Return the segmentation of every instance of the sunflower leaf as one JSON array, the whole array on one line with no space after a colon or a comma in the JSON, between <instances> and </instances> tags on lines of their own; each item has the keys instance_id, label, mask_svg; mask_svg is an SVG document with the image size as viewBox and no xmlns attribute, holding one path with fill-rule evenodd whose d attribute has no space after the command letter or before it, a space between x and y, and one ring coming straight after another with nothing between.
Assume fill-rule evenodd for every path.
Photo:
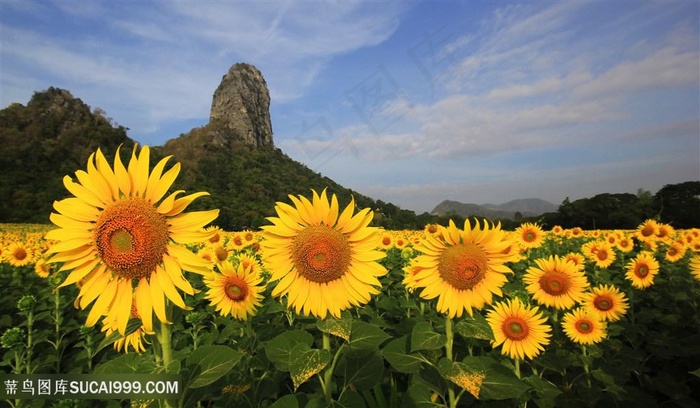
<instances>
[{"instance_id":1,"label":"sunflower leaf","mask_svg":"<svg viewBox=\"0 0 700 408\"><path fill-rule=\"evenodd\" d=\"M299 386L305 382L314 375L322 371L327 366L330 361L330 351L323 349L306 349L305 344L298 344L292 351L293 359L289 368L290 375L294 384L295 393Z\"/></svg>"},{"instance_id":2,"label":"sunflower leaf","mask_svg":"<svg viewBox=\"0 0 700 408\"><path fill-rule=\"evenodd\" d=\"M243 355L241 352L222 345L206 345L200 347L192 352L186 359L186 363L193 375L188 385L189 388L199 388L211 384L226 374L236 365Z\"/></svg>"},{"instance_id":3,"label":"sunflower leaf","mask_svg":"<svg viewBox=\"0 0 700 408\"><path fill-rule=\"evenodd\" d=\"M355 321L352 325L349 342L350 348L353 352L355 357L359 357L370 353L377 349L383 342L390 338L390 336L377 326L372 324L360 321Z\"/></svg>"},{"instance_id":4,"label":"sunflower leaf","mask_svg":"<svg viewBox=\"0 0 700 408\"><path fill-rule=\"evenodd\" d=\"M282 333L271 340L266 342L264 347L267 358L280 370L289 372L291 363L295 357L291 352L297 345L302 344L309 350L314 340L311 334L302 330L295 330Z\"/></svg>"},{"instance_id":5,"label":"sunflower leaf","mask_svg":"<svg viewBox=\"0 0 700 408\"><path fill-rule=\"evenodd\" d=\"M438 349L444 346L446 341L445 335L434 332L429 322L425 321L417 323L414 327L411 334L411 352L422 350L433 350Z\"/></svg>"},{"instance_id":6,"label":"sunflower leaf","mask_svg":"<svg viewBox=\"0 0 700 408\"><path fill-rule=\"evenodd\" d=\"M420 371L422 362L428 362L420 353L410 353L408 349L408 336L404 336L388 343L382 350L383 357L390 363L393 368L399 372L409 374L414 374Z\"/></svg>"},{"instance_id":7,"label":"sunflower leaf","mask_svg":"<svg viewBox=\"0 0 700 408\"><path fill-rule=\"evenodd\" d=\"M316 324L317 328L324 333L328 333L341 338L347 341L350 341L350 335L353 322L351 318L342 317L341 319L329 318L322 320L318 320Z\"/></svg>"},{"instance_id":8,"label":"sunflower leaf","mask_svg":"<svg viewBox=\"0 0 700 408\"><path fill-rule=\"evenodd\" d=\"M480 313L475 313L473 318L467 318L462 320L455 325L455 332L466 338L471 338L485 340L494 340L494 335L490 326L484 317Z\"/></svg>"}]
</instances>

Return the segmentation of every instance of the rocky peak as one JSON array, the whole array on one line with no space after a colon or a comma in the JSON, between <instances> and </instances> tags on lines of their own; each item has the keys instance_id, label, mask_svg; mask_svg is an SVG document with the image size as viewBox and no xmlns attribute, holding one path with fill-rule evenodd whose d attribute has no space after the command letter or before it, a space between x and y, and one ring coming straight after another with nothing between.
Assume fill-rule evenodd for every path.
<instances>
[{"instance_id":1,"label":"rocky peak","mask_svg":"<svg viewBox=\"0 0 700 408\"><path fill-rule=\"evenodd\" d=\"M270 105L270 97L266 82L259 70L251 64L238 63L233 65L223 77L221 82L214 94L210 114L210 124L225 131L231 139L240 140L249 145L257 147L274 147L269 109Z\"/></svg>"}]
</instances>

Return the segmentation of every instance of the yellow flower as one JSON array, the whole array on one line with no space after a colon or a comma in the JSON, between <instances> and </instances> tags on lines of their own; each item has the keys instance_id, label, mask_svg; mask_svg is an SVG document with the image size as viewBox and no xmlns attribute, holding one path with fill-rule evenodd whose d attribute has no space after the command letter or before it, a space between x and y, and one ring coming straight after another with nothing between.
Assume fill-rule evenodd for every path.
<instances>
[{"instance_id":1,"label":"yellow flower","mask_svg":"<svg viewBox=\"0 0 700 408\"><path fill-rule=\"evenodd\" d=\"M17 267L25 266L31 264L33 261L33 256L29 247L21 242L13 242L2 252L4 260L12 266Z\"/></svg>"},{"instance_id":2,"label":"yellow flower","mask_svg":"<svg viewBox=\"0 0 700 408\"><path fill-rule=\"evenodd\" d=\"M619 320L625 314L628 307L627 300L624 293L614 286L605 284L592 288L590 292L585 293L582 303L583 307L595 315L601 320L612 322Z\"/></svg>"},{"instance_id":3,"label":"yellow flower","mask_svg":"<svg viewBox=\"0 0 700 408\"><path fill-rule=\"evenodd\" d=\"M243 320L255 315L257 308L261 306L262 294L265 288L262 284L262 278L258 271L251 265L246 266L241 261L236 268L230 261L225 261L218 264L219 273L210 273L204 277L204 283L209 288L205 296L222 316L230 315L236 319Z\"/></svg>"},{"instance_id":4,"label":"yellow flower","mask_svg":"<svg viewBox=\"0 0 700 408\"><path fill-rule=\"evenodd\" d=\"M594 251L591 255L591 260L594 261L596 266L600 268L608 268L614 261L616 257L613 247L609 242L605 241L598 241L596 247Z\"/></svg>"},{"instance_id":5,"label":"yellow flower","mask_svg":"<svg viewBox=\"0 0 700 408\"><path fill-rule=\"evenodd\" d=\"M411 263L411 268L421 268L409 280L414 288L423 288L419 296L429 300L437 297L437 311L446 314L451 318L461 317L465 310L471 317L473 308L480 310L487 304L491 304L493 294L502 295L501 288L507 280L506 274L513 272L505 263L513 261L519 255L507 252L513 242L504 231L500 230L500 225L490 227L485 220L483 230L477 221L473 228L467 219L462 230L457 227L451 219L448 227L441 227L444 240L438 239L431 235L427 235L422 248L417 249L423 253Z\"/></svg>"},{"instance_id":6,"label":"yellow flower","mask_svg":"<svg viewBox=\"0 0 700 408\"><path fill-rule=\"evenodd\" d=\"M644 242L655 241L659 233L659 223L652 219L647 219L641 224L637 228L634 235L639 241Z\"/></svg>"},{"instance_id":7,"label":"yellow flower","mask_svg":"<svg viewBox=\"0 0 700 408\"><path fill-rule=\"evenodd\" d=\"M691 273L695 279L695 280L700 281L700 255L693 255L691 259L690 260L689 266Z\"/></svg>"},{"instance_id":8,"label":"yellow flower","mask_svg":"<svg viewBox=\"0 0 700 408\"><path fill-rule=\"evenodd\" d=\"M337 197L333 194L329 202L325 190L319 195L315 190L311 201L304 197L289 196L294 206L279 201L275 207L278 217L267 218L273 225L262 226L264 239L261 243L264 264L271 272L271 281L279 281L273 290L272 296L287 296L288 307L294 308L297 313L310 314L322 319L329 313L339 319L341 311L368 303L372 295L378 294L381 286L378 277L386 275L387 269L377 262L385 256L385 252L376 250L379 229L367 226L373 218L372 210L365 208L353 216L354 200L340 213Z\"/></svg>"},{"instance_id":9,"label":"yellow flower","mask_svg":"<svg viewBox=\"0 0 700 408\"><path fill-rule=\"evenodd\" d=\"M527 285L526 289L538 303L558 309L569 309L582 300L584 291L590 286L582 269L572 262L555 255L548 258L535 259L536 266L529 267L523 277L523 282Z\"/></svg>"},{"instance_id":10,"label":"yellow flower","mask_svg":"<svg viewBox=\"0 0 700 408\"><path fill-rule=\"evenodd\" d=\"M664 257L667 261L672 262L676 262L684 257L687 249L685 245L679 242L672 242L668 247L665 253Z\"/></svg>"},{"instance_id":11,"label":"yellow flower","mask_svg":"<svg viewBox=\"0 0 700 408\"><path fill-rule=\"evenodd\" d=\"M35 272L39 277L43 278L47 278L51 274L52 266L43 259L39 259L35 264Z\"/></svg>"},{"instance_id":12,"label":"yellow flower","mask_svg":"<svg viewBox=\"0 0 700 408\"><path fill-rule=\"evenodd\" d=\"M388 231L384 231L379 237L379 242L378 247L383 250L387 250L391 249L394 245L393 235Z\"/></svg>"},{"instance_id":13,"label":"yellow flower","mask_svg":"<svg viewBox=\"0 0 700 408\"><path fill-rule=\"evenodd\" d=\"M178 198L183 191L179 190L163 198L180 172L179 162L163 173L168 158L160 160L149 174L149 148L145 145L137 157L135 146L128 167L123 166L117 150L113 169L100 150L89 157L86 171L76 171L77 183L67 175L63 180L64 185L74 196L54 203L55 212L49 218L59 228L47 232L46 239L58 241L48 249L47 254L53 254L48 262L63 263L59 271L72 271L61 285L79 284L80 290L75 302L83 309L94 303L87 317L86 326L91 327L105 314L111 325L114 320L116 329L123 335L131 313L132 301L138 304L142 321L147 331L152 331L152 316L154 312L161 322L168 323L165 305L166 298L180 308L188 309L177 289L191 295L195 291L182 274L183 270L204 274L209 272L210 264L197 257L185 245L206 241L211 235L202 229L218 216L218 210L183 213L190 202L208 193L201 192Z\"/></svg>"},{"instance_id":14,"label":"yellow flower","mask_svg":"<svg viewBox=\"0 0 700 408\"><path fill-rule=\"evenodd\" d=\"M142 325L133 332L122 336L114 342L114 349L118 352L128 353L130 345L136 353L141 353L145 351L145 348L143 344L144 341L149 344L145 339L146 331ZM117 320L113 319L111 321L106 318L102 320L103 325L102 332L105 332L105 337L109 337L113 333L118 331L118 324ZM138 313L136 309L136 305L132 305L131 318L139 318Z\"/></svg>"},{"instance_id":15,"label":"yellow flower","mask_svg":"<svg viewBox=\"0 0 700 408\"><path fill-rule=\"evenodd\" d=\"M528 358L533 359L543 351L545 346L549 344L551 335L551 327L545 323L546 319L536 306L530 307L523 304L518 298L497 303L492 310L488 312L486 318L494 334L493 348L502 345L501 354L509 356L514 359L521 359Z\"/></svg>"},{"instance_id":16,"label":"yellow flower","mask_svg":"<svg viewBox=\"0 0 700 408\"><path fill-rule=\"evenodd\" d=\"M650 252L641 252L638 256L627 264L627 271L625 277L631 281L632 286L639 289L643 289L652 285L656 274L658 274L660 266L658 262Z\"/></svg>"},{"instance_id":17,"label":"yellow flower","mask_svg":"<svg viewBox=\"0 0 700 408\"><path fill-rule=\"evenodd\" d=\"M515 232L520 239L519 242L521 246L526 249L532 248L536 248L542 245L543 241L544 233L540 226L536 224L528 223L524 223L515 230Z\"/></svg>"},{"instance_id":18,"label":"yellow flower","mask_svg":"<svg viewBox=\"0 0 700 408\"><path fill-rule=\"evenodd\" d=\"M579 344L586 345L590 345L601 342L606 336L606 323L600 320L594 315L582 308L579 308L566 314L562 320L562 328L566 335L573 341Z\"/></svg>"}]
</instances>

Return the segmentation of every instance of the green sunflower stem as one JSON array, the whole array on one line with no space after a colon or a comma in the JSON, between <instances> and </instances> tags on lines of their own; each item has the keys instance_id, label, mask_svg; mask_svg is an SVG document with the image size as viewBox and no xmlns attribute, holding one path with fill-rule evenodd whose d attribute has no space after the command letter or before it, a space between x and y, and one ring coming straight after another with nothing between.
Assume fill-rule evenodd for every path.
<instances>
[{"instance_id":1,"label":"green sunflower stem","mask_svg":"<svg viewBox=\"0 0 700 408\"><path fill-rule=\"evenodd\" d=\"M163 322L160 322L158 329L156 333L157 341L160 346L160 355L162 364L166 373L168 373L168 370L172 361L172 326ZM163 400L164 406L169 408L174 406L171 400Z\"/></svg>"},{"instance_id":2,"label":"green sunflower stem","mask_svg":"<svg viewBox=\"0 0 700 408\"><path fill-rule=\"evenodd\" d=\"M453 361L453 342L454 336L452 319L449 317L445 317L445 330L446 340L445 344L446 356L448 360ZM458 399L455 393L453 386L449 384L448 388L449 408L456 408L457 406Z\"/></svg>"},{"instance_id":3,"label":"green sunflower stem","mask_svg":"<svg viewBox=\"0 0 700 408\"><path fill-rule=\"evenodd\" d=\"M335 363L335 358L332 365L326 369L323 375L321 383L325 398L326 402L328 403L332 402L332 375ZM330 336L328 333L324 332L322 338L323 349L331 351Z\"/></svg>"},{"instance_id":4,"label":"green sunflower stem","mask_svg":"<svg viewBox=\"0 0 700 408\"><path fill-rule=\"evenodd\" d=\"M514 362L514 371L516 376L520 379L521 379L521 375L520 364L521 360L518 358L516 358Z\"/></svg>"},{"instance_id":5,"label":"green sunflower stem","mask_svg":"<svg viewBox=\"0 0 700 408\"><path fill-rule=\"evenodd\" d=\"M585 345L581 345L582 350L583 362L584 371L586 375L586 380L588 388L591 388L590 372L588 364L588 358L587 349Z\"/></svg>"}]
</instances>

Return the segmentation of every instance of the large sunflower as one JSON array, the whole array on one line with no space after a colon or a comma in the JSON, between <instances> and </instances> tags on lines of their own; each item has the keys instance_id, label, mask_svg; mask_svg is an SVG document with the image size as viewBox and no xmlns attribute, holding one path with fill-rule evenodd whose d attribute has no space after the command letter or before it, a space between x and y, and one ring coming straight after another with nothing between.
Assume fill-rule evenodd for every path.
<instances>
[{"instance_id":1,"label":"large sunflower","mask_svg":"<svg viewBox=\"0 0 700 408\"><path fill-rule=\"evenodd\" d=\"M600 320L613 322L619 320L625 313L628 308L628 304L625 294L613 285L607 285L603 284L591 289L590 292L585 293L582 303L583 307L598 317Z\"/></svg>"},{"instance_id":2,"label":"large sunflower","mask_svg":"<svg viewBox=\"0 0 700 408\"><path fill-rule=\"evenodd\" d=\"M117 331L123 335L131 314L132 302L138 304L140 317L147 332L152 332L152 316L154 312L161 322L167 323L166 298L182 309L187 308L177 289L191 295L195 292L183 275L183 270L204 274L209 272L209 264L192 253L185 245L206 241L212 233L204 232L203 227L218 217L218 210L182 213L192 201L209 193L201 192L178 198L184 192L180 189L163 198L172 185L180 170L179 162L164 172L169 157L162 159L149 173L149 148L144 146L137 157L135 145L128 167L123 166L117 150L113 169L99 149L88 158L87 171L77 170L77 183L67 175L63 180L64 185L74 196L54 203L55 212L49 217L58 228L47 233L46 238L57 241L47 252L52 255L48 262L63 264L59 271L72 271L61 285L79 284L80 290L76 302L83 310L93 303L85 325L91 327L104 315Z\"/></svg>"},{"instance_id":3,"label":"large sunflower","mask_svg":"<svg viewBox=\"0 0 700 408\"><path fill-rule=\"evenodd\" d=\"M658 274L660 267L659 263L651 252L643 251L638 254L636 258L632 259L627 265L627 271L625 276L635 288L643 289L652 285L656 274Z\"/></svg>"},{"instance_id":4,"label":"large sunflower","mask_svg":"<svg viewBox=\"0 0 700 408\"><path fill-rule=\"evenodd\" d=\"M600 320L593 314L584 308L579 308L566 314L562 320L562 328L566 335L573 341L579 344L586 345L590 345L601 342L606 337L606 323Z\"/></svg>"},{"instance_id":5,"label":"large sunflower","mask_svg":"<svg viewBox=\"0 0 700 408\"><path fill-rule=\"evenodd\" d=\"M257 308L261 305L262 293L265 288L262 284L262 277L252 264L247 265L240 261L236 268L230 261L224 261L218 264L219 273L210 273L204 277L204 283L209 288L205 296L222 316L230 315L239 320L247 320L248 316L254 316Z\"/></svg>"},{"instance_id":6,"label":"large sunflower","mask_svg":"<svg viewBox=\"0 0 700 408\"><path fill-rule=\"evenodd\" d=\"M590 286L582 269L573 262L555 255L548 258L535 259L536 266L529 267L523 278L527 290L538 303L558 309L569 309L582 300L584 291Z\"/></svg>"},{"instance_id":7,"label":"large sunflower","mask_svg":"<svg viewBox=\"0 0 700 408\"><path fill-rule=\"evenodd\" d=\"M501 354L508 355L514 359L535 358L550 341L551 333L551 327L545 323L546 319L536 306L528 307L517 298L497 303L492 310L488 312L486 318L494 334L493 346L496 347L502 344Z\"/></svg>"},{"instance_id":8,"label":"large sunflower","mask_svg":"<svg viewBox=\"0 0 700 408\"><path fill-rule=\"evenodd\" d=\"M378 277L385 275L388 271L376 261L386 256L384 252L376 250L379 229L367 226L373 218L373 213L368 207L353 215L355 204L353 198L344 210L340 212L337 198L334 194L329 201L325 189L320 195L313 190L312 202L302 196L289 196L294 206L279 201L275 207L278 217L268 217L272 225L262 226L264 238L261 244L263 263L271 272L270 281L279 281L273 290L272 296L287 296L287 305L298 313L311 314L322 319L329 313L338 319L342 310L368 303L371 296L378 294L381 286Z\"/></svg>"},{"instance_id":9,"label":"large sunflower","mask_svg":"<svg viewBox=\"0 0 700 408\"><path fill-rule=\"evenodd\" d=\"M481 309L487 304L491 304L493 294L502 295L501 288L507 280L506 274L513 271L504 263L517 260L520 255L507 251L514 243L499 226L490 226L486 220L482 229L478 221L473 228L467 219L462 230L457 227L451 219L448 227L441 227L443 240L427 234L422 247L417 249L423 253L411 263L412 271L419 269L411 278L411 285L416 288L424 288L419 295L426 300L438 297L437 306L438 312L447 314L450 318L461 317L465 309L471 317L473 308Z\"/></svg>"}]
</instances>

